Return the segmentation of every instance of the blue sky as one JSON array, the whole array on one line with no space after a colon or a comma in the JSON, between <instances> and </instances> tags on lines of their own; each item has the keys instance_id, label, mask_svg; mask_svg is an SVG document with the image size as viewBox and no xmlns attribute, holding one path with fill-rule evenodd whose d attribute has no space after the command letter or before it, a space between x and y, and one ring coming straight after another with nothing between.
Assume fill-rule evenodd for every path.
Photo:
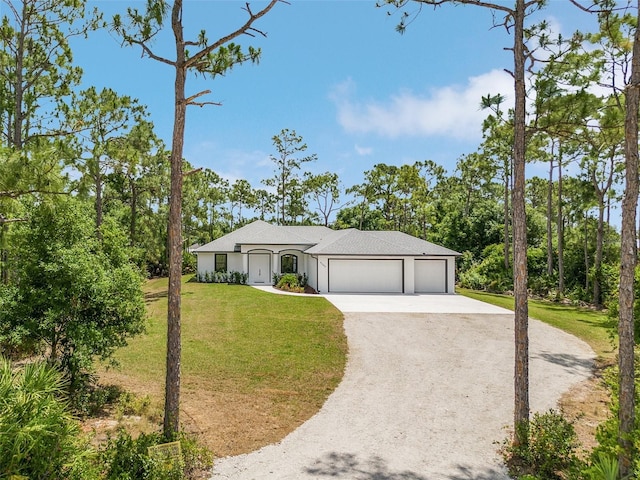
<instances>
[{"instance_id":1,"label":"blue sky","mask_svg":"<svg viewBox=\"0 0 640 480\"><path fill-rule=\"evenodd\" d=\"M213 81L190 76L187 83L187 96L208 88L213 91L203 100L221 102L223 106L190 107L187 113L184 157L196 166L210 168L231 181L245 177L255 187L260 187L260 180L272 176L273 167L268 155L276 153L271 138L285 128L297 131L308 145L308 153L317 153L318 161L307 166L314 172L337 171L345 187L362 182L364 172L377 163L400 164L432 159L452 174L459 156L475 151L481 140L481 123L487 112L479 109L481 95L503 93L512 103L512 79L503 69L512 67L511 53L504 50L513 41L501 27L493 28L490 10L469 6L446 6L436 10L426 7L402 36L395 31L400 14L388 15L371 0L291 0L290 4L280 4L255 24L268 37L244 38L240 41L263 49L259 65L242 65ZM84 69L83 86L109 87L124 95L131 95L147 106L158 133L170 148L173 115L173 72L171 67L143 57L137 47L121 47L117 38L106 32L96 32L87 40L76 40L72 45L76 62ZM245 21L244 2L227 0L185 0L183 15L185 38L193 38L203 28L211 40L225 35ZM548 7L537 16L548 19L554 30L569 34L589 21L588 16L570 5L567 0L550 0ZM110 15L124 12L128 3L143 8L143 1L125 2L112 0L88 2ZM173 37L168 27L153 46L156 53L171 58ZM544 175L544 166L529 166L530 174ZM255 11L266 2L250 2Z\"/></svg>"}]
</instances>

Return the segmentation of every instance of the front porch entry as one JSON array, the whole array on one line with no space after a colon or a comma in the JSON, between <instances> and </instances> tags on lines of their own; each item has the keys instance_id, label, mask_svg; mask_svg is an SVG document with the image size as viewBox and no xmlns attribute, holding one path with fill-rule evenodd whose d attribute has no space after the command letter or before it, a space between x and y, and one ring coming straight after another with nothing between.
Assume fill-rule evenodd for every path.
<instances>
[{"instance_id":1,"label":"front porch entry","mask_svg":"<svg viewBox=\"0 0 640 480\"><path fill-rule=\"evenodd\" d=\"M250 253L248 256L248 284L270 285L272 280L271 277L271 254L267 253Z\"/></svg>"}]
</instances>

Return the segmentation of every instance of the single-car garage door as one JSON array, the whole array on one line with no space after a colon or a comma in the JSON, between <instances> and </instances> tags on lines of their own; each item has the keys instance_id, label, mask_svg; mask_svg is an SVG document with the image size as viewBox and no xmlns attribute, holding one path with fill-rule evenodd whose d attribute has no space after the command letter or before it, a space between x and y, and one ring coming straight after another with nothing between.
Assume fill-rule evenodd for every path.
<instances>
[{"instance_id":1,"label":"single-car garage door","mask_svg":"<svg viewBox=\"0 0 640 480\"><path fill-rule=\"evenodd\" d=\"M447 260L420 260L416 259L414 264L415 280L414 288L416 293L447 293Z\"/></svg>"},{"instance_id":2,"label":"single-car garage door","mask_svg":"<svg viewBox=\"0 0 640 480\"><path fill-rule=\"evenodd\" d=\"M403 293L403 261L392 259L364 259L360 260L354 259L329 259L329 292L342 293Z\"/></svg>"}]
</instances>

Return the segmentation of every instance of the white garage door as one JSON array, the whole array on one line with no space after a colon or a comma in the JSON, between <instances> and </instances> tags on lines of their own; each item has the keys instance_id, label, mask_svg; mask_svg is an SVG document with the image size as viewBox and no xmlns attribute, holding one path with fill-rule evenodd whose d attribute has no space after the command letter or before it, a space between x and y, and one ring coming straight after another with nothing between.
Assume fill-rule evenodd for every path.
<instances>
[{"instance_id":1,"label":"white garage door","mask_svg":"<svg viewBox=\"0 0 640 480\"><path fill-rule=\"evenodd\" d=\"M329 292L370 293L403 293L403 260L384 259L372 260L357 260L329 259Z\"/></svg>"},{"instance_id":2,"label":"white garage door","mask_svg":"<svg viewBox=\"0 0 640 480\"><path fill-rule=\"evenodd\" d=\"M416 260L414 264L415 278L415 293L447 293L447 264L446 260Z\"/></svg>"}]
</instances>

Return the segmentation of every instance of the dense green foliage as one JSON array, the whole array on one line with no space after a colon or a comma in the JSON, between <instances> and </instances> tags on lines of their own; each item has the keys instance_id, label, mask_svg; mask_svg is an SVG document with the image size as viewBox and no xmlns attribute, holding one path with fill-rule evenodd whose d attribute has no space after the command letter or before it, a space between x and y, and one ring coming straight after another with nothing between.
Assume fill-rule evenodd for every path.
<instances>
[{"instance_id":1,"label":"dense green foliage","mask_svg":"<svg viewBox=\"0 0 640 480\"><path fill-rule=\"evenodd\" d=\"M577 454L578 441L574 428L559 412L551 410L544 413L534 413L529 425L521 425L517 427L527 430L521 437L528 439L526 443L520 445L507 443L503 451L511 475L516 478L522 478L526 475L531 475L534 479L547 480L560 480L576 474L580 467L580 463Z\"/></svg>"},{"instance_id":2,"label":"dense green foliage","mask_svg":"<svg viewBox=\"0 0 640 480\"><path fill-rule=\"evenodd\" d=\"M44 363L31 363L19 369L13 367L8 360L0 357L0 452L0 477L9 478L13 475L21 475L31 479L83 478L82 472L88 469L88 448L79 435L79 426L73 418L69 408L64 399L66 387L63 377L58 371Z\"/></svg>"},{"instance_id":3,"label":"dense green foliage","mask_svg":"<svg viewBox=\"0 0 640 480\"><path fill-rule=\"evenodd\" d=\"M113 222L107 221L100 228L102 240L97 238L92 220L80 202L70 198L53 204L43 203L27 209L29 220L16 226L14 233L17 242L11 270L14 284L0 287L4 291L0 311L0 344L9 351L21 350L25 353L41 353L54 363L59 364L70 379L74 389L84 374L91 371L94 357L110 359L115 349L125 345L128 337L143 332L145 313L140 272L129 260L126 239Z\"/></svg>"}]
</instances>

